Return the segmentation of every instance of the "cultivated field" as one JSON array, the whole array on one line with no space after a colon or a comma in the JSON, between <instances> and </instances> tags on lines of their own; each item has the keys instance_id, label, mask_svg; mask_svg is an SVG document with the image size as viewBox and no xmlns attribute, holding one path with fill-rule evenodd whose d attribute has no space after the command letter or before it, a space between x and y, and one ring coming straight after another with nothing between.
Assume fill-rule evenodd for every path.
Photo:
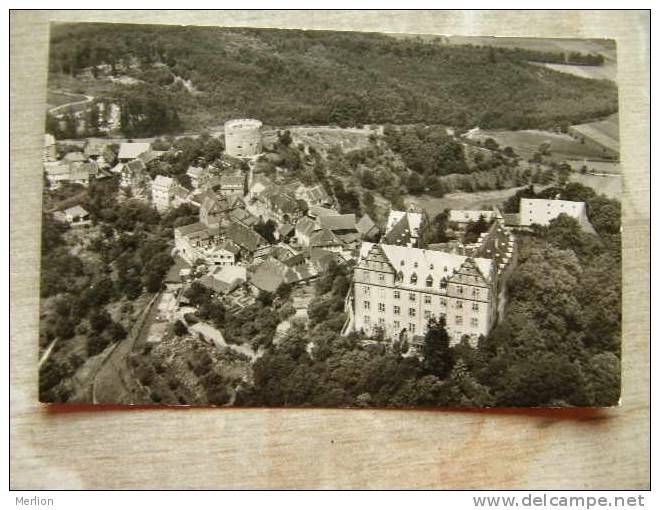
<instances>
[{"instance_id":1,"label":"cultivated field","mask_svg":"<svg viewBox=\"0 0 660 510\"><path fill-rule=\"evenodd\" d=\"M537 130L522 130L518 131L496 130L482 130L469 136L472 140L483 140L490 138L496 140L501 147L511 146L515 152L526 159L531 158L534 152L536 152L541 144L549 142L552 157L556 160L602 158L602 152L578 141L566 134Z\"/></svg>"}]
</instances>

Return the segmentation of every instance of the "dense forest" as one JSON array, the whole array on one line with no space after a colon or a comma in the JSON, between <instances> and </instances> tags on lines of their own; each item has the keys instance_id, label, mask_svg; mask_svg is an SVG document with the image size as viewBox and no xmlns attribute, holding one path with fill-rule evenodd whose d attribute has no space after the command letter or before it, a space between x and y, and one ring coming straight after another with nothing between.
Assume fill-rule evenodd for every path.
<instances>
[{"instance_id":1,"label":"dense forest","mask_svg":"<svg viewBox=\"0 0 660 510\"><path fill-rule=\"evenodd\" d=\"M556 61L552 54L481 47L439 45L412 39L400 40L381 34L341 32L97 24L54 24L51 39L50 70L52 83L59 76L85 76L96 81L109 76L129 76L133 85L116 84L104 99L117 101L123 109L122 130L133 136L150 135L217 124L231 117L253 116L273 125L304 124L328 124L351 125L378 123L408 124L421 123L471 127L523 129L546 128L598 118L617 111L617 89L612 82L580 78L530 64L527 60ZM576 59L597 63L598 56L575 56ZM153 98L161 98L162 105L155 107ZM566 59L559 52L555 59Z\"/></svg>"}]
</instances>

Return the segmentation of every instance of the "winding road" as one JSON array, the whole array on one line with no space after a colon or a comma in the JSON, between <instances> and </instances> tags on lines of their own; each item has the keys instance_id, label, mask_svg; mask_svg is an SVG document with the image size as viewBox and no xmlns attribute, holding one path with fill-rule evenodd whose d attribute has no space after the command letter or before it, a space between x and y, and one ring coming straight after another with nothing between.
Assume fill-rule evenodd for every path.
<instances>
[{"instance_id":1,"label":"winding road","mask_svg":"<svg viewBox=\"0 0 660 510\"><path fill-rule=\"evenodd\" d=\"M95 97L84 94L78 94L57 90L59 91L52 91L60 94L78 97L82 95L86 98L83 100L79 100L52 107L48 109L48 113L55 115L60 114L59 110L64 110L73 106L88 104L94 100Z\"/></svg>"}]
</instances>

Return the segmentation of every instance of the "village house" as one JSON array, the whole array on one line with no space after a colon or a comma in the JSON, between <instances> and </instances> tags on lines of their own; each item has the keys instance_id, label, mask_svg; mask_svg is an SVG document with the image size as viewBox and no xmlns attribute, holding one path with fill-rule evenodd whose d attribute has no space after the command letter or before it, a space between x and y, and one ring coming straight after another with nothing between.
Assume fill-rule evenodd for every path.
<instances>
[{"instance_id":1,"label":"village house","mask_svg":"<svg viewBox=\"0 0 660 510\"><path fill-rule=\"evenodd\" d=\"M312 234L320 229L318 225L314 220L306 216L304 216L296 222L295 231L295 236L299 245L303 247L309 247Z\"/></svg>"},{"instance_id":2,"label":"village house","mask_svg":"<svg viewBox=\"0 0 660 510\"><path fill-rule=\"evenodd\" d=\"M263 201L264 205L278 222L284 223L295 222L306 213L304 204L297 200L294 195L287 192L275 191L263 193L259 199Z\"/></svg>"},{"instance_id":3,"label":"village house","mask_svg":"<svg viewBox=\"0 0 660 510\"><path fill-rule=\"evenodd\" d=\"M198 260L205 261L205 255L207 251L211 250L220 243L220 232L218 227L211 228L200 222L175 228L174 231L175 247L178 253L187 263L192 265Z\"/></svg>"},{"instance_id":4,"label":"village house","mask_svg":"<svg viewBox=\"0 0 660 510\"><path fill-rule=\"evenodd\" d=\"M52 162L56 161L57 157L57 151L56 142L54 136L46 132L44 140L43 162Z\"/></svg>"},{"instance_id":5,"label":"village house","mask_svg":"<svg viewBox=\"0 0 660 510\"><path fill-rule=\"evenodd\" d=\"M297 199L305 201L309 207L314 206L324 206L332 204L332 199L325 190L321 184L309 187L301 185L295 190L295 196Z\"/></svg>"},{"instance_id":6,"label":"village house","mask_svg":"<svg viewBox=\"0 0 660 510\"><path fill-rule=\"evenodd\" d=\"M318 206L310 206L306 214L311 218L316 219L321 216L330 216L340 214L337 210L329 208Z\"/></svg>"},{"instance_id":7,"label":"village house","mask_svg":"<svg viewBox=\"0 0 660 510\"><path fill-rule=\"evenodd\" d=\"M208 264L222 267L235 265L237 261L236 259L241 249L234 243L228 240L210 248L203 253L200 257Z\"/></svg>"},{"instance_id":8,"label":"village house","mask_svg":"<svg viewBox=\"0 0 660 510\"><path fill-rule=\"evenodd\" d=\"M173 197L172 194L172 190L175 184L172 178L161 175L157 175L153 181L151 186L152 198L152 202L154 206L159 212L163 212L170 208Z\"/></svg>"},{"instance_id":9,"label":"village house","mask_svg":"<svg viewBox=\"0 0 660 510\"><path fill-rule=\"evenodd\" d=\"M106 169L110 167L110 162L114 159L114 155L108 145L108 143L100 140L90 140L85 143L83 151L85 157L90 161L94 161L98 164L100 169Z\"/></svg>"},{"instance_id":10,"label":"village house","mask_svg":"<svg viewBox=\"0 0 660 510\"><path fill-rule=\"evenodd\" d=\"M423 217L421 213L416 211L412 207L407 211L402 211L390 210L384 235L384 242L387 244L414 247L418 245L421 233L420 231Z\"/></svg>"},{"instance_id":11,"label":"village house","mask_svg":"<svg viewBox=\"0 0 660 510\"><path fill-rule=\"evenodd\" d=\"M308 282L319 275L308 263L292 267L274 258L270 257L256 266L252 266L249 270L249 283L253 290L257 293L261 291L272 293L276 291L280 285L285 284L293 285L301 283Z\"/></svg>"},{"instance_id":12,"label":"village house","mask_svg":"<svg viewBox=\"0 0 660 510\"><path fill-rule=\"evenodd\" d=\"M55 214L56 219L64 221L72 227L86 226L91 224L91 220L88 212L78 204Z\"/></svg>"},{"instance_id":13,"label":"village house","mask_svg":"<svg viewBox=\"0 0 660 510\"><path fill-rule=\"evenodd\" d=\"M247 271L245 267L241 266L225 266L215 268L198 280L200 284L204 286L217 294L226 294L231 292L247 280Z\"/></svg>"},{"instance_id":14,"label":"village house","mask_svg":"<svg viewBox=\"0 0 660 510\"><path fill-rule=\"evenodd\" d=\"M153 156L152 153L151 144L149 143L124 142L120 144L118 155L119 162L126 163L136 159L142 160L144 164L148 163Z\"/></svg>"},{"instance_id":15,"label":"village house","mask_svg":"<svg viewBox=\"0 0 660 510\"><path fill-rule=\"evenodd\" d=\"M336 214L328 216L319 216L316 221L320 227L333 233L336 237L340 239L344 246L344 249L353 249L358 247L360 243L360 235L357 230L356 222L356 218L354 214Z\"/></svg>"},{"instance_id":16,"label":"village house","mask_svg":"<svg viewBox=\"0 0 660 510\"><path fill-rule=\"evenodd\" d=\"M379 234L380 234L380 230L376 224L369 215L365 213L355 226L362 239L368 241L376 241Z\"/></svg>"},{"instance_id":17,"label":"village house","mask_svg":"<svg viewBox=\"0 0 660 510\"><path fill-rule=\"evenodd\" d=\"M247 258L251 258L257 249L268 244L268 243L262 236L252 229L238 223L231 222L224 232L225 238L230 240L241 248L241 255Z\"/></svg>"},{"instance_id":18,"label":"village house","mask_svg":"<svg viewBox=\"0 0 660 510\"><path fill-rule=\"evenodd\" d=\"M242 197L245 193L245 176L241 174L239 175L224 175L220 177L220 183L219 190L221 194L226 196L237 195Z\"/></svg>"},{"instance_id":19,"label":"village house","mask_svg":"<svg viewBox=\"0 0 660 510\"><path fill-rule=\"evenodd\" d=\"M146 171L146 166L144 162L138 158L129 162L122 164L120 171L121 173L120 186L134 189L143 187L146 185L148 178Z\"/></svg>"},{"instance_id":20,"label":"village house","mask_svg":"<svg viewBox=\"0 0 660 510\"><path fill-rule=\"evenodd\" d=\"M98 165L94 162L70 162L63 160L44 164L45 173L49 184L49 189L56 189L63 183L79 184L84 186L88 186L91 179L96 178L99 172Z\"/></svg>"},{"instance_id":21,"label":"village house","mask_svg":"<svg viewBox=\"0 0 660 510\"><path fill-rule=\"evenodd\" d=\"M245 204L240 196L234 195L226 197L219 196L210 192L206 192L201 200L200 211L200 221L208 226L213 226L228 225L231 221L229 215L233 210L245 208Z\"/></svg>"},{"instance_id":22,"label":"village house","mask_svg":"<svg viewBox=\"0 0 660 510\"><path fill-rule=\"evenodd\" d=\"M206 168L191 166L187 170L186 174L190 179L191 186L195 189L202 187L210 176L210 171Z\"/></svg>"},{"instance_id":23,"label":"village house","mask_svg":"<svg viewBox=\"0 0 660 510\"><path fill-rule=\"evenodd\" d=\"M346 300L346 311L349 317L343 330L344 334L361 330L370 335L380 332L387 338L407 338L414 346L421 343L430 319L444 317L452 346L467 336L472 346L476 346L479 335L487 335L496 320L497 304L497 275L495 263L490 259L464 256L410 247L363 242L361 248L358 263L353 273L353 283Z\"/></svg>"}]
</instances>

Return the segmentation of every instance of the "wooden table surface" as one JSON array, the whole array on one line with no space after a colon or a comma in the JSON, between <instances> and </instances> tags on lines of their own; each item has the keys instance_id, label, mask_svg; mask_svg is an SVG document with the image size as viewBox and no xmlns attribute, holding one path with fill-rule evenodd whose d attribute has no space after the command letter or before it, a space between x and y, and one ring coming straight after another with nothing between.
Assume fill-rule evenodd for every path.
<instances>
[{"instance_id":1,"label":"wooden table surface","mask_svg":"<svg viewBox=\"0 0 660 510\"><path fill-rule=\"evenodd\" d=\"M393 12L45 12L16 12L11 13L10 66L11 129L10 216L10 386L10 486L15 489L60 488L456 488L557 488L640 489L649 487L650 439L650 321L649 28L647 13L625 12ZM383 410L131 409L50 408L37 403L38 253L48 20L144 21L148 22L315 28L472 35L511 35L616 38L618 42L622 157L624 172L624 295L623 394L621 407L605 410L387 411Z\"/></svg>"}]
</instances>

